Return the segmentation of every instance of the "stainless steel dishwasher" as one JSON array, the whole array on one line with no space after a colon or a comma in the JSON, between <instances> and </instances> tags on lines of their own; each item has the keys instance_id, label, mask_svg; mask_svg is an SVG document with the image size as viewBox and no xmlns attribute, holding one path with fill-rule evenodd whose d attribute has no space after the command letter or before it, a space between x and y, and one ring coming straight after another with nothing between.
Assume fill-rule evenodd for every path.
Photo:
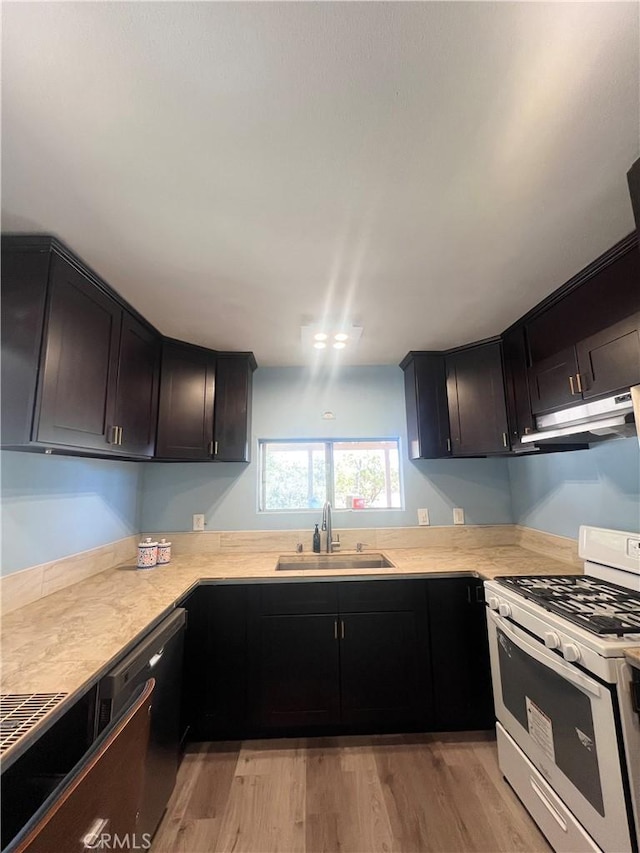
<instances>
[{"instance_id":1,"label":"stainless steel dishwasher","mask_svg":"<svg viewBox=\"0 0 640 853\"><path fill-rule=\"evenodd\" d=\"M117 718L135 690L152 676L156 681L151 710L150 737L146 763L144 792L136 832L154 835L175 785L179 759L180 720L182 668L186 610L178 608L145 637L136 647L101 680L98 691L96 734L100 733L112 719Z\"/></svg>"}]
</instances>

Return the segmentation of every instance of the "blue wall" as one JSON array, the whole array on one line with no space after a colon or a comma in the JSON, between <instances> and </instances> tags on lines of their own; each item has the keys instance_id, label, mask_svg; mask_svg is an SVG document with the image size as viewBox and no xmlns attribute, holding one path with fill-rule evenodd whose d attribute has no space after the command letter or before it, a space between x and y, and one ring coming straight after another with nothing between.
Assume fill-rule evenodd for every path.
<instances>
[{"instance_id":1,"label":"blue wall","mask_svg":"<svg viewBox=\"0 0 640 853\"><path fill-rule=\"evenodd\" d=\"M2 575L102 545L136 533L140 530L140 484L141 464L2 451L0 457L2 492L1 541Z\"/></svg>"},{"instance_id":2,"label":"blue wall","mask_svg":"<svg viewBox=\"0 0 640 853\"><path fill-rule=\"evenodd\" d=\"M580 524L634 531L640 530L640 447L637 438L612 440L592 447L588 450L509 459L508 465L514 520L520 524L555 534L576 538Z\"/></svg>"},{"instance_id":3,"label":"blue wall","mask_svg":"<svg viewBox=\"0 0 640 853\"><path fill-rule=\"evenodd\" d=\"M311 372L300 368L262 368L255 374L252 464L193 464L129 463L10 452L0 452L2 484L2 574L99 546L143 530L163 532L191 529L191 514L205 512L208 530L311 528L319 513L258 514L257 509L257 438L332 438L400 437L405 508L401 510L334 513L337 527L416 526L418 507L428 507L433 525L452 524L452 507L464 507L467 523L517 523L574 538L581 523L632 530L640 527L640 452L637 439L615 440L584 451L508 459L462 459L409 462L406 457L406 433L402 371L395 366L344 368L339 374ZM320 416L327 408L335 413L335 420L326 421Z\"/></svg>"},{"instance_id":4,"label":"blue wall","mask_svg":"<svg viewBox=\"0 0 640 853\"><path fill-rule=\"evenodd\" d=\"M257 440L272 438L331 438L400 437L405 510L335 512L335 525L345 528L417 525L417 507L428 507L432 525L452 524L452 507L464 507L467 523L510 523L512 519L506 459L450 460L409 462L406 457L406 433L403 374L397 366L346 367L338 373L324 372L314 373L304 368L261 368L254 376L252 458L251 464L150 464L144 466L142 528L146 531L168 532L192 529L192 513L205 513L208 530L285 529L312 528L319 515L318 511L270 514L257 512ZM326 409L333 412L336 420L324 420L321 415Z\"/></svg>"}]
</instances>

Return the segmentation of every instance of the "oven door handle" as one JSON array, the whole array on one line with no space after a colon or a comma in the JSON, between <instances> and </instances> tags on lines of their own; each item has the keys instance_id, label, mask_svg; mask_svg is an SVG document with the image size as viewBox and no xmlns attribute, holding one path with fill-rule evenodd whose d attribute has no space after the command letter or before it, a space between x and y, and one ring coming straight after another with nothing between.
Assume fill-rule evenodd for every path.
<instances>
[{"instance_id":1,"label":"oven door handle","mask_svg":"<svg viewBox=\"0 0 640 853\"><path fill-rule=\"evenodd\" d=\"M545 653L538 647L528 642L523 632L500 617L492 611L488 611L489 615L500 629L517 646L528 655L555 672L566 680L570 682L584 693L599 697L601 696L601 689L598 684L580 673L570 664L565 663L552 653Z\"/></svg>"}]
</instances>

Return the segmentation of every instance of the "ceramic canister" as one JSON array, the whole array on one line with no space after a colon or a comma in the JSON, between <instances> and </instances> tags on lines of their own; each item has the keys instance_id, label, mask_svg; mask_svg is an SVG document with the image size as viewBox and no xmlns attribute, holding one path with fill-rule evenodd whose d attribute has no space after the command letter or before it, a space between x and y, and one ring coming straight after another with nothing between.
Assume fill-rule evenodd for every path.
<instances>
[{"instance_id":1,"label":"ceramic canister","mask_svg":"<svg viewBox=\"0 0 640 853\"><path fill-rule=\"evenodd\" d=\"M154 567L157 563L158 549L158 542L152 541L151 537L147 537L145 541L138 543L138 550L137 567L143 569Z\"/></svg>"},{"instance_id":2,"label":"ceramic canister","mask_svg":"<svg viewBox=\"0 0 640 853\"><path fill-rule=\"evenodd\" d=\"M167 542L163 537L158 544L157 555L157 564L166 564L170 562L171 558L171 542Z\"/></svg>"}]
</instances>

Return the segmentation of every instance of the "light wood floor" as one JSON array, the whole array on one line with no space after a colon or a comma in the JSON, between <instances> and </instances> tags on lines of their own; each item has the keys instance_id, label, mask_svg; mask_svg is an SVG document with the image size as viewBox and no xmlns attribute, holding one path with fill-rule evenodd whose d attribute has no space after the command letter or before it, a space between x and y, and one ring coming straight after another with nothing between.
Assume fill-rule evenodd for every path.
<instances>
[{"instance_id":1,"label":"light wood floor","mask_svg":"<svg viewBox=\"0 0 640 853\"><path fill-rule=\"evenodd\" d=\"M489 853L551 850L547 843L500 774L494 738L485 732L448 735L406 735L255 741L193 745L184 757L175 791L152 846L152 853L214 853L377 853L485 851Z\"/></svg>"}]
</instances>

